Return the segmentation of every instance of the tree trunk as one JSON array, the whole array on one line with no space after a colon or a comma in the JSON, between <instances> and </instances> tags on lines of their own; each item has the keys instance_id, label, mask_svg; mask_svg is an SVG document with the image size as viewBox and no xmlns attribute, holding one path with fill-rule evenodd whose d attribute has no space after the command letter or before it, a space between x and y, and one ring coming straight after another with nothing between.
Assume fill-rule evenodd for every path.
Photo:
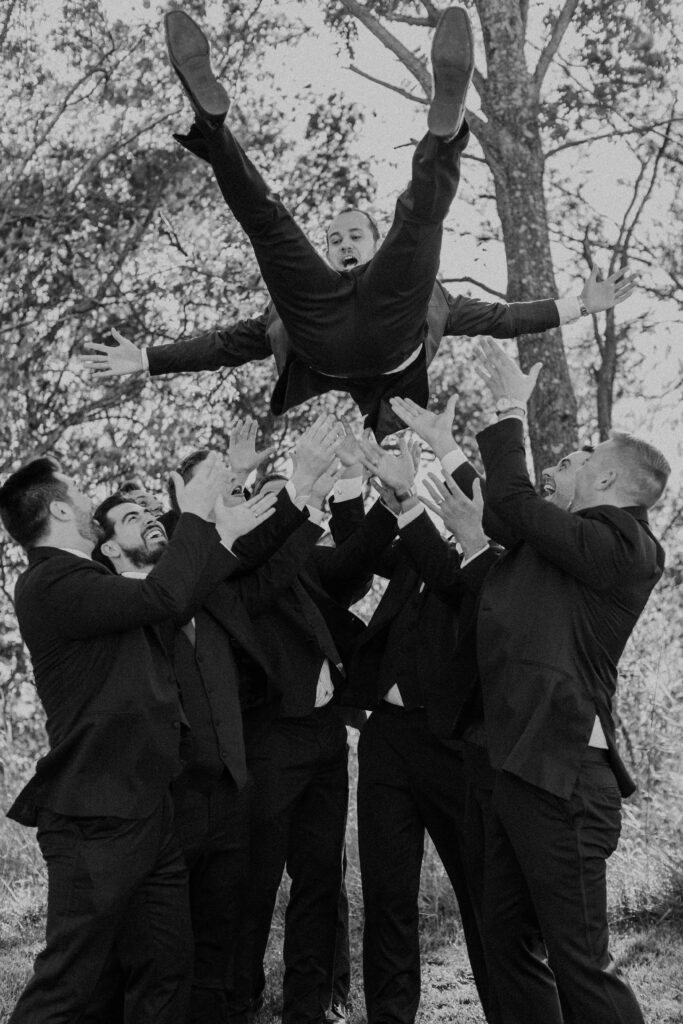
<instances>
[{"instance_id":1,"label":"tree trunk","mask_svg":"<svg viewBox=\"0 0 683 1024\"><path fill-rule=\"evenodd\" d=\"M475 119L472 128L482 147L494 180L497 209L501 221L508 271L508 301L521 301L557 295L551 255L543 180L544 162L538 119L538 85L527 69L524 53L525 27L522 22L519 4L508 0L477 0L476 4L483 30L488 70L486 79L478 84L486 122ZM530 436L536 472L577 447L576 403L564 351L560 328L542 334L518 338L519 361L526 371L536 362L543 362L544 367L538 382L530 411Z\"/></svg>"}]
</instances>

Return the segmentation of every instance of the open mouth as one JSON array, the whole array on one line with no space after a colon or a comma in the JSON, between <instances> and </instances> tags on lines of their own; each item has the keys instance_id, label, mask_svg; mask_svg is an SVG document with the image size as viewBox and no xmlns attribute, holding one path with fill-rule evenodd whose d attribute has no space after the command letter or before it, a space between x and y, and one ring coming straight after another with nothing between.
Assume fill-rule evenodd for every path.
<instances>
[{"instance_id":1,"label":"open mouth","mask_svg":"<svg viewBox=\"0 0 683 1024\"><path fill-rule=\"evenodd\" d=\"M542 493L543 497L549 497L553 495L556 491L556 487L555 482L548 478L543 478L542 485Z\"/></svg>"},{"instance_id":2,"label":"open mouth","mask_svg":"<svg viewBox=\"0 0 683 1024\"><path fill-rule=\"evenodd\" d=\"M166 540L164 530L159 526L155 525L150 527L145 530L143 536L146 541L153 540Z\"/></svg>"},{"instance_id":3,"label":"open mouth","mask_svg":"<svg viewBox=\"0 0 683 1024\"><path fill-rule=\"evenodd\" d=\"M358 259L354 256L351 255L343 257L342 262L344 269L348 269L354 267L358 265Z\"/></svg>"}]
</instances>

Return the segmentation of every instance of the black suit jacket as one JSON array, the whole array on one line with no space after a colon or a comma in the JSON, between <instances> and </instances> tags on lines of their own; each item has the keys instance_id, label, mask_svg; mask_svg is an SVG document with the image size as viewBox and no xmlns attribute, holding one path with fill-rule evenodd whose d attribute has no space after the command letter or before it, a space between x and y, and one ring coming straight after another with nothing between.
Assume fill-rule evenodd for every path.
<instances>
[{"instance_id":1,"label":"black suit jacket","mask_svg":"<svg viewBox=\"0 0 683 1024\"><path fill-rule=\"evenodd\" d=\"M189 340L147 349L151 375L233 367L274 356L279 377L270 402L273 412L278 415L330 388L330 382L298 359L292 349L291 341L272 303L261 316L239 322L229 328L217 329ZM443 336L469 336L488 335L498 338L508 338L550 329L559 325L557 306L553 300L511 303L492 303L462 296L453 296L436 282L429 304L425 340L425 358L420 369L424 394L427 395L427 366L433 360Z\"/></svg>"},{"instance_id":2,"label":"black suit jacket","mask_svg":"<svg viewBox=\"0 0 683 1024\"><path fill-rule=\"evenodd\" d=\"M608 741L612 765L625 796L635 788L617 752L612 707L619 658L650 593L663 571L664 553L649 529L646 511L641 508L594 507L575 513L565 512L537 495L528 477L522 423L509 417L480 433L478 440L487 475L486 502L517 539L492 569L482 590L478 626L478 659L483 688L487 737L492 767L509 771L562 798L570 797L597 713Z\"/></svg>"},{"instance_id":3,"label":"black suit jacket","mask_svg":"<svg viewBox=\"0 0 683 1024\"><path fill-rule=\"evenodd\" d=\"M207 552L223 560L223 576L238 564L226 551L214 549L215 528L193 515L182 515L172 543L145 580L122 578L90 559L49 547L38 547L29 552L29 565L16 584L15 605L22 637L30 651L38 694L46 711L49 752L37 763L36 772L8 813L23 824L34 825L38 806L71 816L145 817L155 808L172 777L180 771L179 740L183 716L173 670L157 627L185 613L207 561Z\"/></svg>"},{"instance_id":4,"label":"black suit jacket","mask_svg":"<svg viewBox=\"0 0 683 1024\"><path fill-rule=\"evenodd\" d=\"M205 607L250 656L261 666L269 681L269 702L280 715L296 717L312 711L316 686L323 660L329 659L335 691L344 684L344 673L353 643L365 625L345 605L346 596L367 574L378 549L385 548L395 533L395 517L376 507L359 527L338 548L315 547L322 531L310 521L302 524L266 565L243 577L235 577L220 585L206 601ZM344 594L343 599L335 599L334 593Z\"/></svg>"},{"instance_id":5,"label":"black suit jacket","mask_svg":"<svg viewBox=\"0 0 683 1024\"><path fill-rule=\"evenodd\" d=\"M400 651L387 651L387 645L393 622L408 602L416 601L418 648L416 661L419 685L424 698L428 723L433 732L442 739L453 738L464 724L463 715L477 684L477 673L474 628L477 595L490 568L499 555L491 548L461 568L461 555L440 534L425 512L399 531L399 539L377 564L378 573L389 577L389 584L366 630L358 639L351 664L348 687L343 698L345 702L371 709L378 706L383 696L378 688L384 660L390 652L392 658L400 657ZM457 484L470 494L476 471L466 462L452 474ZM406 651L406 657L412 658L413 652Z\"/></svg>"}]
</instances>

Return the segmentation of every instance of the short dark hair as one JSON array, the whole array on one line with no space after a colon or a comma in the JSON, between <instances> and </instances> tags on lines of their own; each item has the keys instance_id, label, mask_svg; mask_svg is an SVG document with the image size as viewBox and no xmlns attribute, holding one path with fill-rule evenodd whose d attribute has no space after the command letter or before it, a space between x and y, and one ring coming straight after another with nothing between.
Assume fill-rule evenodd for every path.
<instances>
[{"instance_id":1,"label":"short dark hair","mask_svg":"<svg viewBox=\"0 0 683 1024\"><path fill-rule=\"evenodd\" d=\"M254 497L263 491L264 487L273 482L283 482L285 485L288 481L288 478L282 474L272 473L262 477L256 481L251 489L251 496Z\"/></svg>"},{"instance_id":2,"label":"short dark hair","mask_svg":"<svg viewBox=\"0 0 683 1024\"><path fill-rule=\"evenodd\" d=\"M133 499L120 491L111 495L99 504L95 510L93 516L100 528L100 535L92 554L93 559L115 571L114 567L108 557L102 553L101 546L112 537L116 529L108 514L113 508L123 504L131 504Z\"/></svg>"},{"instance_id":3,"label":"short dark hair","mask_svg":"<svg viewBox=\"0 0 683 1024\"><path fill-rule=\"evenodd\" d=\"M347 213L357 213L362 215L368 220L373 238L375 242L379 241L381 236L379 228L373 217L366 211L354 206L347 206L338 212L333 219ZM329 223L325 231L326 240L328 239L329 227Z\"/></svg>"},{"instance_id":4,"label":"short dark hair","mask_svg":"<svg viewBox=\"0 0 683 1024\"><path fill-rule=\"evenodd\" d=\"M192 452L182 460L176 470L185 484L191 478L196 467L207 458L211 449L199 449ZM169 478L167 488L172 510L179 515L180 510L177 499L173 478Z\"/></svg>"},{"instance_id":5,"label":"short dark hair","mask_svg":"<svg viewBox=\"0 0 683 1024\"><path fill-rule=\"evenodd\" d=\"M69 502L68 485L54 476L62 469L55 459L47 456L32 460L10 475L0 490L0 517L7 531L14 541L27 550L37 545L47 531L51 502L57 500Z\"/></svg>"},{"instance_id":6,"label":"short dark hair","mask_svg":"<svg viewBox=\"0 0 683 1024\"><path fill-rule=\"evenodd\" d=\"M635 503L650 508L659 500L666 486L671 470L669 463L661 451L649 443L628 433L611 430L609 437L617 448L620 458L629 471L629 492Z\"/></svg>"}]
</instances>

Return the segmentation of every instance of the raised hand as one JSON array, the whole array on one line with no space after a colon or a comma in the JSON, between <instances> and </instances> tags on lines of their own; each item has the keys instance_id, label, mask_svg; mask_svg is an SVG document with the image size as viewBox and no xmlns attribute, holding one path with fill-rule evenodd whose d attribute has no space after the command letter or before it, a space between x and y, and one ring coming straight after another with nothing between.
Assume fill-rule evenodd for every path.
<instances>
[{"instance_id":1,"label":"raised hand","mask_svg":"<svg viewBox=\"0 0 683 1024\"><path fill-rule=\"evenodd\" d=\"M514 360L508 356L497 342L488 338L482 338L476 354L475 370L488 387L494 400L508 399L517 407L524 410L535 385L543 363L536 363L526 375Z\"/></svg>"},{"instance_id":2,"label":"raised hand","mask_svg":"<svg viewBox=\"0 0 683 1024\"><path fill-rule=\"evenodd\" d=\"M310 497L310 504L317 508L322 509L325 500L342 474L343 470L343 466L335 461L330 466L327 470L318 477L313 485Z\"/></svg>"},{"instance_id":3,"label":"raised hand","mask_svg":"<svg viewBox=\"0 0 683 1024\"><path fill-rule=\"evenodd\" d=\"M364 463L371 474L375 476L398 497L411 493L419 460L419 446L409 446L403 438L399 438L399 452L395 454L383 448L378 444L370 430L366 430L362 439L359 443L363 455Z\"/></svg>"},{"instance_id":4,"label":"raised hand","mask_svg":"<svg viewBox=\"0 0 683 1024\"><path fill-rule=\"evenodd\" d=\"M593 265L589 277L585 282L580 297L580 301L590 313L597 313L611 308L626 300L634 292L636 285L636 279L634 275L629 275L626 268L621 268L604 280L600 280L600 272L596 265Z\"/></svg>"},{"instance_id":5,"label":"raised hand","mask_svg":"<svg viewBox=\"0 0 683 1024\"><path fill-rule=\"evenodd\" d=\"M336 455L336 451L343 439L343 428L333 415L321 414L314 422L299 438L292 454L294 469L291 480L297 493L311 493L314 483L321 474L327 471Z\"/></svg>"},{"instance_id":6,"label":"raised hand","mask_svg":"<svg viewBox=\"0 0 683 1024\"><path fill-rule=\"evenodd\" d=\"M191 479L186 484L176 471L171 474L174 483L178 506L181 512L190 512L208 521L212 521L214 509L219 496L225 492L229 485L230 473L217 452L211 452L200 464Z\"/></svg>"},{"instance_id":7,"label":"raised hand","mask_svg":"<svg viewBox=\"0 0 683 1024\"><path fill-rule=\"evenodd\" d=\"M341 419L345 432L344 436L336 451L336 455L345 468L354 468L363 464L363 455L358 441L349 423L346 419Z\"/></svg>"},{"instance_id":8,"label":"raised hand","mask_svg":"<svg viewBox=\"0 0 683 1024\"><path fill-rule=\"evenodd\" d=\"M127 339L116 329L112 327L111 334L118 344L114 346L109 346L99 343L91 342L84 347L94 353L81 358L81 362L84 367L92 371L96 377L103 378L139 372L143 370L142 354L140 349L133 343Z\"/></svg>"},{"instance_id":9,"label":"raised hand","mask_svg":"<svg viewBox=\"0 0 683 1024\"><path fill-rule=\"evenodd\" d=\"M230 548L238 538L250 532L269 518L275 511L274 506L277 500L277 495L269 491L232 506L227 505L223 496L219 496L214 505L214 511L216 527L223 544Z\"/></svg>"},{"instance_id":10,"label":"raised hand","mask_svg":"<svg viewBox=\"0 0 683 1024\"><path fill-rule=\"evenodd\" d=\"M438 458L443 458L446 453L456 447L452 433L452 428L457 395L453 395L449 398L444 410L440 413L429 411L408 398L400 397L393 397L388 400L393 410L405 424L430 446Z\"/></svg>"},{"instance_id":11,"label":"raised hand","mask_svg":"<svg viewBox=\"0 0 683 1024\"><path fill-rule=\"evenodd\" d=\"M423 482L434 503L429 502L425 498L420 499L441 518L447 528L460 543L465 557L482 549L488 542L482 526L482 518L484 505L480 480L475 480L473 487L473 497L471 501L450 477L443 479L430 472Z\"/></svg>"},{"instance_id":12,"label":"raised hand","mask_svg":"<svg viewBox=\"0 0 683 1024\"><path fill-rule=\"evenodd\" d=\"M259 427L255 419L247 415L243 420L237 419L230 433L228 456L230 466L238 481L243 484L250 472L271 456L277 449L277 445L272 445L260 452L256 452L256 441Z\"/></svg>"}]
</instances>

